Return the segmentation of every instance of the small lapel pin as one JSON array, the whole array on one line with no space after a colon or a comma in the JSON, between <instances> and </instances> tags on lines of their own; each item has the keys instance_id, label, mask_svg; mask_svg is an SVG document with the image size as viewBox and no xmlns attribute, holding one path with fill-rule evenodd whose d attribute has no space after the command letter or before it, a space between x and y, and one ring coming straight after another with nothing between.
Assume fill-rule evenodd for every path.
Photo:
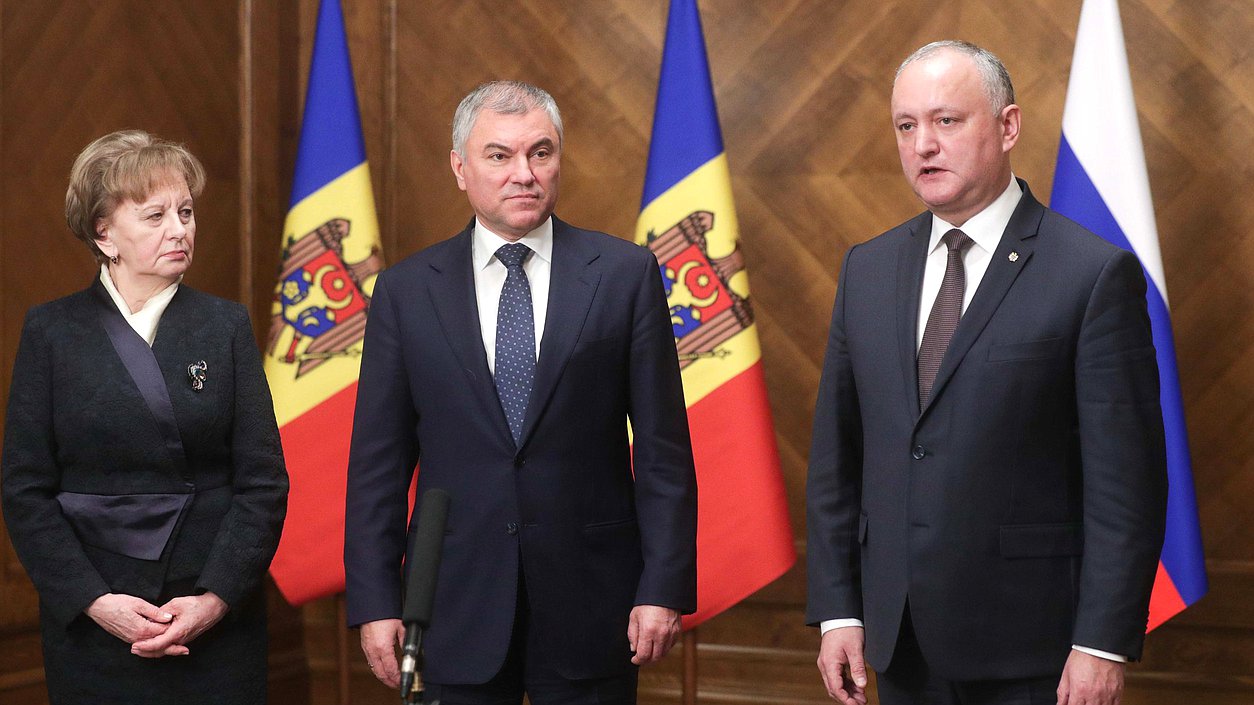
<instances>
[{"instance_id":1,"label":"small lapel pin","mask_svg":"<svg viewBox=\"0 0 1254 705\"><path fill-rule=\"evenodd\" d=\"M1008 258L1010 262L1017 262L1019 258L1017 251L1013 251L1009 253Z\"/></svg>"},{"instance_id":2,"label":"small lapel pin","mask_svg":"<svg viewBox=\"0 0 1254 705\"><path fill-rule=\"evenodd\" d=\"M188 374L191 380L191 384L194 391L200 391L204 388L206 379L207 363L203 360L192 363L188 367Z\"/></svg>"}]
</instances>

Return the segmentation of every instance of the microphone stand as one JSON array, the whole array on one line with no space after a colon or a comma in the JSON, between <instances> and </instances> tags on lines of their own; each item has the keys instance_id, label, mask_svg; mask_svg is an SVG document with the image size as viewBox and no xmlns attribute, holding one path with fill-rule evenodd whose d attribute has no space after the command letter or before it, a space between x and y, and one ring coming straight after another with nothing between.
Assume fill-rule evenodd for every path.
<instances>
[{"instance_id":1,"label":"microphone stand","mask_svg":"<svg viewBox=\"0 0 1254 705\"><path fill-rule=\"evenodd\" d=\"M400 691L403 705L418 705L424 703L424 686L421 675L423 664L423 657L421 649L422 633L422 627L416 624L410 624L406 626L406 631L402 647L402 657L400 673Z\"/></svg>"},{"instance_id":2,"label":"microphone stand","mask_svg":"<svg viewBox=\"0 0 1254 705\"><path fill-rule=\"evenodd\" d=\"M430 627L436 588L436 577L439 565L450 500L449 494L440 489L432 489L425 492L416 510L418 519L406 567L405 599L402 615L405 631L402 643L402 655L400 679L400 690L402 705L438 705L437 700L427 704L421 674L423 666L422 639L424 629Z\"/></svg>"}]
</instances>

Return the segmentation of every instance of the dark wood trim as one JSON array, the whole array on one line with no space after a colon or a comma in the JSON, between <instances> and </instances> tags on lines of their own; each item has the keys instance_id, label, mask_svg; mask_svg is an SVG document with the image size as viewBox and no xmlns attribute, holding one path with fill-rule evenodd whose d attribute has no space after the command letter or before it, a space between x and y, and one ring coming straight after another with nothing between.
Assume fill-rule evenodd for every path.
<instances>
[{"instance_id":1,"label":"dark wood trim","mask_svg":"<svg viewBox=\"0 0 1254 705\"><path fill-rule=\"evenodd\" d=\"M382 201L378 215L381 219L380 243L384 250L384 261L399 261L400 255L397 249L396 199L397 183L397 140L396 135L398 116L398 0L387 0L386 10L383 14L383 31L386 42L386 54L384 64L384 109L386 117L386 128L383 136L384 152L382 168L377 172L382 174Z\"/></svg>"},{"instance_id":2,"label":"dark wood trim","mask_svg":"<svg viewBox=\"0 0 1254 705\"><path fill-rule=\"evenodd\" d=\"M254 56L253 52L254 30L253 0L240 0L238 7L239 13L239 41L240 45L239 68L239 239L238 246L239 288L238 299L250 308L253 300L254 286L253 258L256 217L256 171L254 162L255 144L255 113Z\"/></svg>"}]
</instances>

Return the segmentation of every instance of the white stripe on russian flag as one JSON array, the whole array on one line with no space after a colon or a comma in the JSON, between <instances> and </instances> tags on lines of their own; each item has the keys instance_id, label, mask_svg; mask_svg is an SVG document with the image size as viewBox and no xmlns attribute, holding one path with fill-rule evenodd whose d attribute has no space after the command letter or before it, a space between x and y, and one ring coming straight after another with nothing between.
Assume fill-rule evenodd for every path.
<instances>
[{"instance_id":1,"label":"white stripe on russian flag","mask_svg":"<svg viewBox=\"0 0 1254 705\"><path fill-rule=\"evenodd\" d=\"M1164 301L1169 304L1147 172L1118 8L1115 0L1085 0L1082 8L1062 125L1063 134L1159 291Z\"/></svg>"}]
</instances>

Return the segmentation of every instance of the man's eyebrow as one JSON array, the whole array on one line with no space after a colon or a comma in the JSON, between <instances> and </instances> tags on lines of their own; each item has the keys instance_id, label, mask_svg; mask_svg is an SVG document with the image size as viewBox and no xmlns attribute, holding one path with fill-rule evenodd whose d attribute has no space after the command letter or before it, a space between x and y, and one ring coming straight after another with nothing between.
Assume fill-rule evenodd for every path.
<instances>
[{"instance_id":1,"label":"man's eyebrow","mask_svg":"<svg viewBox=\"0 0 1254 705\"><path fill-rule=\"evenodd\" d=\"M484 151L497 150L511 153L515 150L504 144L493 142L490 142L484 145ZM555 143L550 137L544 137L528 146L528 152L538 147L553 147Z\"/></svg>"}]
</instances>

